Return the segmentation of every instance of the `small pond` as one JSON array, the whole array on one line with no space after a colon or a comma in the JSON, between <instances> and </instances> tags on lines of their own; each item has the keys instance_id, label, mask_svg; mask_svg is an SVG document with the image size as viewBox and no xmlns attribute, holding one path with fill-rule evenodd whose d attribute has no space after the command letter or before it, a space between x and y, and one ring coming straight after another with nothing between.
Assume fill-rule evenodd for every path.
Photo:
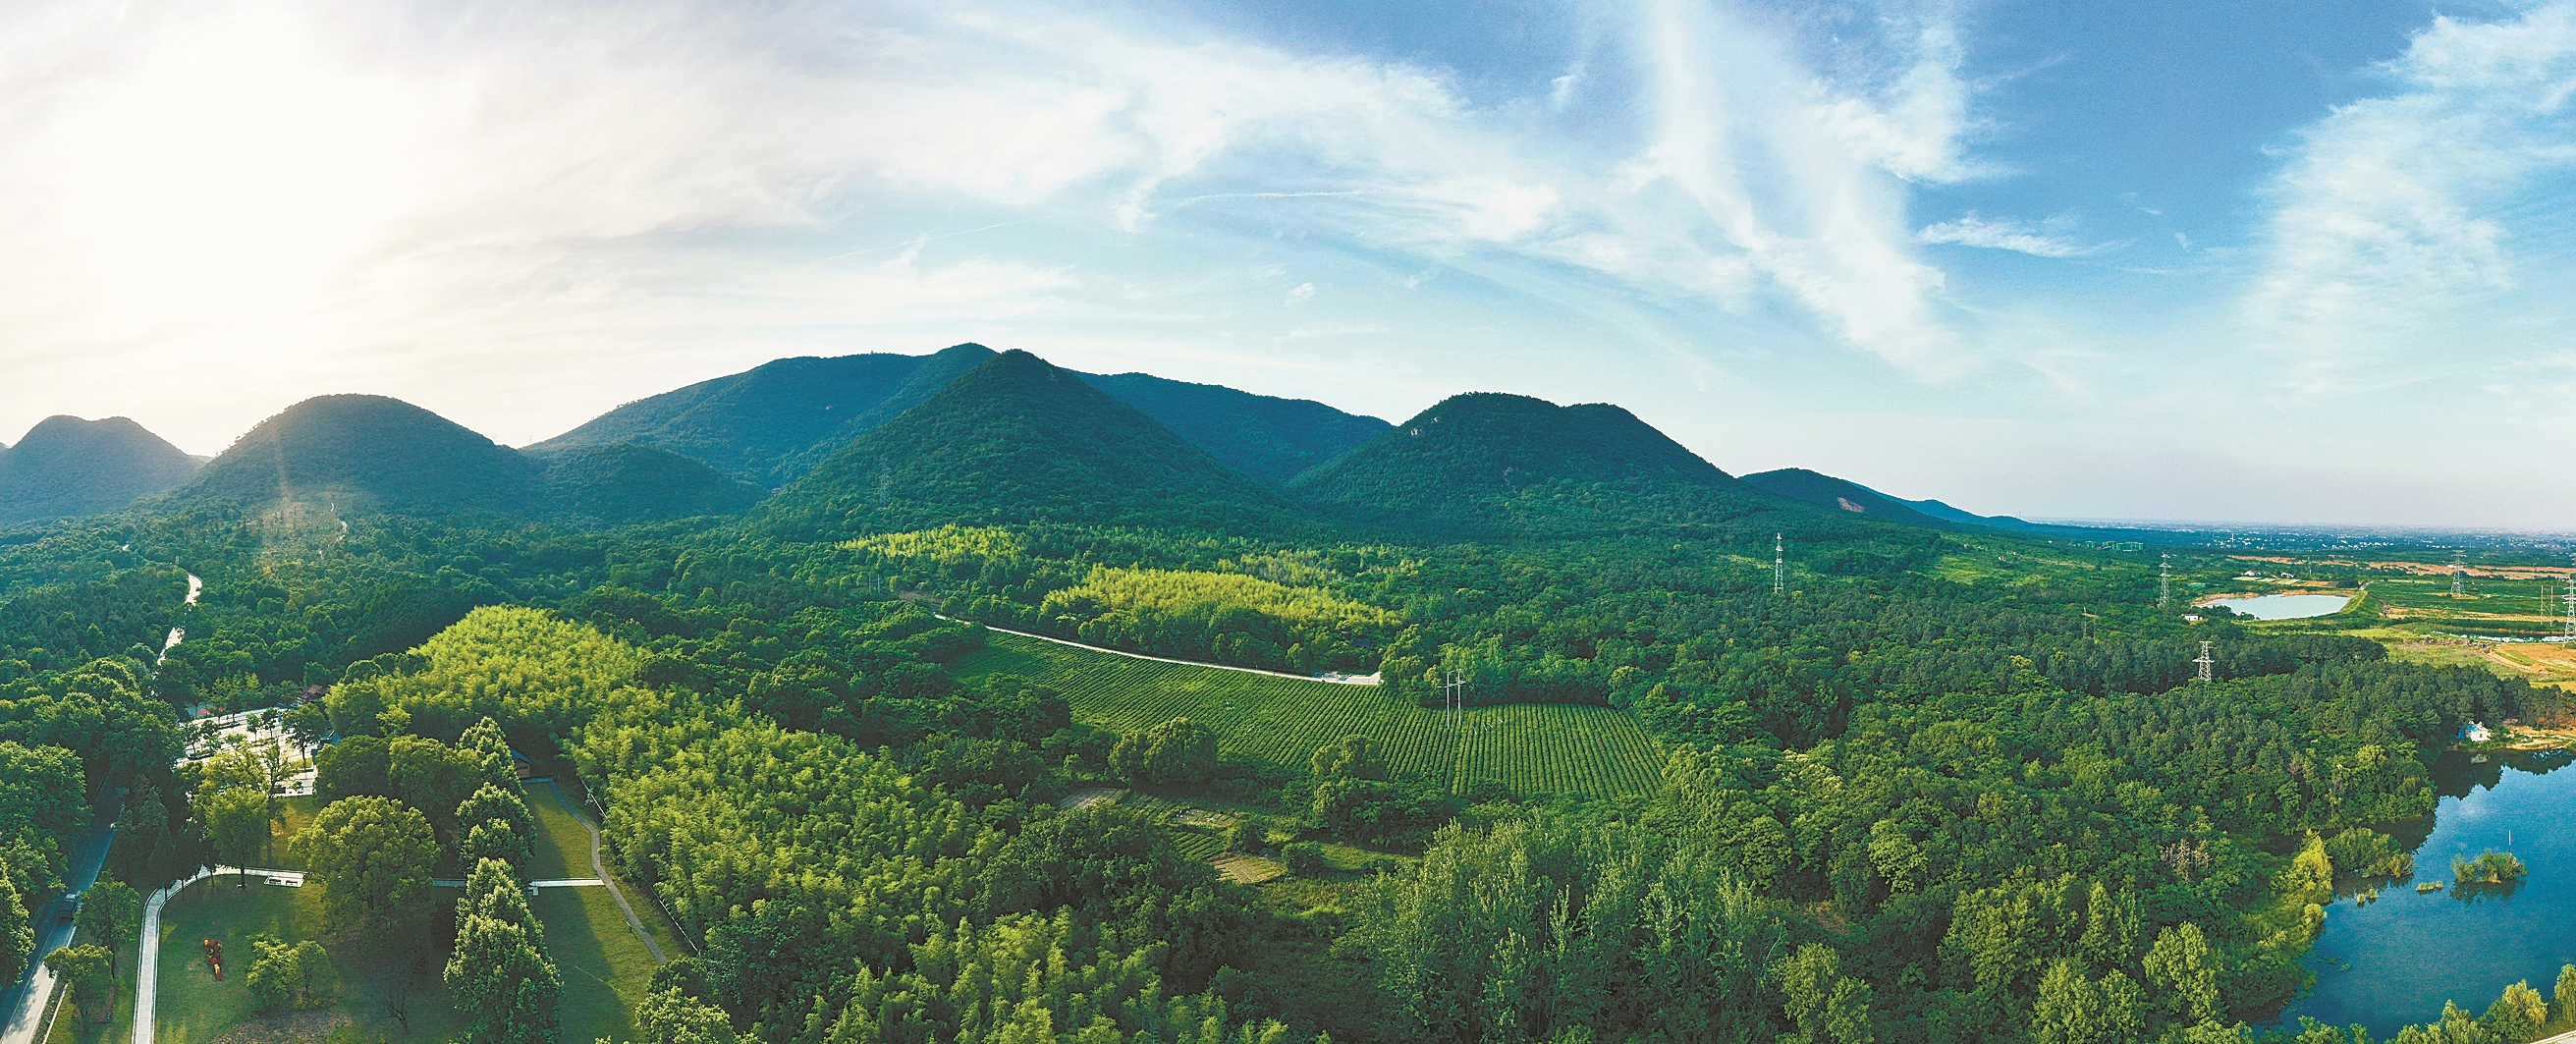
<instances>
[{"instance_id":1,"label":"small pond","mask_svg":"<svg viewBox=\"0 0 2576 1044\"><path fill-rule=\"evenodd\" d=\"M2511 982L2526 980L2547 996L2562 966L2576 959L2576 840L2576 771L2562 771L2574 760L2564 752L2471 754L2452 752L2439 757L2432 768L2440 803L2432 819L2385 829L2402 844L2416 842L2414 879L2382 885L2378 901L2357 906L2348 888L2339 895L2307 963L2319 976L2312 992L2286 1008L2280 1025L2293 1029L2303 1014L2337 1027L2360 1023L2384 1040L2404 1025L2437 1021L2447 998L2473 1013L2483 1012ZM2475 856L2490 849L2515 853L2531 871L2522 884L2463 891L2449 879L2453 855ZM2444 881L2442 891L2418 893L2414 885Z\"/></svg>"},{"instance_id":2,"label":"small pond","mask_svg":"<svg viewBox=\"0 0 2576 1044\"><path fill-rule=\"evenodd\" d=\"M2351 601L2350 596L2315 594L2275 594L2217 599L2203 604L2220 607L2261 620L2295 619L2327 615L2340 611Z\"/></svg>"}]
</instances>

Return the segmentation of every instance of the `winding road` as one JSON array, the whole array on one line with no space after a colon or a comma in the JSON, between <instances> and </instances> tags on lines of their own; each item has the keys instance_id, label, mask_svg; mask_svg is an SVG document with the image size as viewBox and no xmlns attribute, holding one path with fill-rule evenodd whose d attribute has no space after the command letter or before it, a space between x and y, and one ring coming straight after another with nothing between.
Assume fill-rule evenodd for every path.
<instances>
[{"instance_id":1,"label":"winding road","mask_svg":"<svg viewBox=\"0 0 2576 1044\"><path fill-rule=\"evenodd\" d=\"M623 913L635 933L652 955L657 965L669 963L669 959L652 935L648 932L616 881L606 870L601 856L602 840L598 827L567 799L554 781L547 778L545 785L563 809L585 828L590 838L589 848L597 883L605 886Z\"/></svg>"}]
</instances>

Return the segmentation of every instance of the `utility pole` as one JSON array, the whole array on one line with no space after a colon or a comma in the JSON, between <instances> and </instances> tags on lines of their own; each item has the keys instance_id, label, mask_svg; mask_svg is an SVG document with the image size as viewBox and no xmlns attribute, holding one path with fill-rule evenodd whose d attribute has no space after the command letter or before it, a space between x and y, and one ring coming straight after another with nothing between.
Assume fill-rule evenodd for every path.
<instances>
[{"instance_id":1,"label":"utility pole","mask_svg":"<svg viewBox=\"0 0 2576 1044\"><path fill-rule=\"evenodd\" d=\"M1454 730L1463 725L1464 694L1467 682L1465 673L1462 668L1446 668L1443 677L1444 705L1444 717Z\"/></svg>"},{"instance_id":2,"label":"utility pole","mask_svg":"<svg viewBox=\"0 0 2576 1044\"><path fill-rule=\"evenodd\" d=\"M2170 552L2163 552L2160 570L2160 590L2158 604L2159 609L2170 609L2171 591Z\"/></svg>"},{"instance_id":3,"label":"utility pole","mask_svg":"<svg viewBox=\"0 0 2576 1044\"><path fill-rule=\"evenodd\" d=\"M1775 533L1775 560L1774 593L1777 597L1785 593L1785 545L1782 535Z\"/></svg>"},{"instance_id":4,"label":"utility pole","mask_svg":"<svg viewBox=\"0 0 2576 1044\"><path fill-rule=\"evenodd\" d=\"M2214 661L2211 654L2213 641L2203 640L2200 644L2200 655L2194 662L2197 666L2198 681L2209 682L2214 681L2213 670Z\"/></svg>"}]
</instances>

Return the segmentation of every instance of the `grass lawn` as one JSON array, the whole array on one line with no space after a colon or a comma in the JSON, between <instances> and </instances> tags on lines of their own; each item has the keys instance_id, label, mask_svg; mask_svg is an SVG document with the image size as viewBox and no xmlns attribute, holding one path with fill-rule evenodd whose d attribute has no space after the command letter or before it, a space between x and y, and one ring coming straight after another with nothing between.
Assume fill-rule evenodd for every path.
<instances>
[{"instance_id":1,"label":"grass lawn","mask_svg":"<svg viewBox=\"0 0 2576 1044\"><path fill-rule=\"evenodd\" d=\"M537 817L539 832L531 864L531 879L592 877L595 872L589 853L589 834L581 821L563 807L566 801L583 808L584 795L578 783L530 784L525 798ZM692 953L660 908L651 890L621 877L618 882L645 928L667 958ZM608 915L620 926L625 923L613 900L602 893Z\"/></svg>"},{"instance_id":2,"label":"grass lawn","mask_svg":"<svg viewBox=\"0 0 2576 1044\"><path fill-rule=\"evenodd\" d=\"M362 1040L402 1041L449 1041L462 1031L465 1021L454 1010L439 974L445 954L433 945L404 948L362 947L357 939L324 934L320 888L279 888L254 881L246 891L236 891L229 876L204 881L175 896L163 910L156 1039L167 1044L208 1044L241 1027L298 1027L278 1036L324 1036L339 1024L354 1024ZM339 1002L319 1013L259 1015L254 1009L242 975L254 955L251 938L265 933L284 939L323 939L344 980ZM221 941L227 961L224 981L215 981L200 944L210 938ZM431 935L442 938L449 932L443 925ZM408 1025L394 1014L407 1009Z\"/></svg>"},{"instance_id":3,"label":"grass lawn","mask_svg":"<svg viewBox=\"0 0 2576 1044\"><path fill-rule=\"evenodd\" d=\"M326 804L317 796L300 796L283 799L282 812L283 823L272 823L270 851L261 865L267 868L295 870L305 870L305 861L289 852L289 842L306 827Z\"/></svg>"},{"instance_id":4,"label":"grass lawn","mask_svg":"<svg viewBox=\"0 0 2576 1044\"><path fill-rule=\"evenodd\" d=\"M588 1042L601 1038L633 1040L631 1010L643 998L655 961L631 929L606 888L547 888L531 901L532 911L543 924L547 953L558 967L564 986L559 1012L562 1028L559 1039L565 1042Z\"/></svg>"}]
</instances>

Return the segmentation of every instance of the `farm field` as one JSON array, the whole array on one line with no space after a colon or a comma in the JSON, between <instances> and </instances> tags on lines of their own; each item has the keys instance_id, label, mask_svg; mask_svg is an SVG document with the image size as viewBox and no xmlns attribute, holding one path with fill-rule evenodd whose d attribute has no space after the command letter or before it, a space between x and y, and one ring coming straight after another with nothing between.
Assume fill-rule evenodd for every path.
<instances>
[{"instance_id":1,"label":"farm field","mask_svg":"<svg viewBox=\"0 0 2576 1044\"><path fill-rule=\"evenodd\" d=\"M1644 792L1657 784L1663 759L1641 726L1624 711L1598 707L1518 704L1469 709L1459 730L1444 726L1441 714L1391 697L1378 687L1336 684L1121 657L993 632L988 647L958 659L951 668L966 680L998 673L1018 674L1066 693L1077 719L1100 728L1131 731L1185 716L1217 732L1223 754L1285 765L1303 765L1317 748L1351 734L1366 736L1395 771L1449 779L1455 791L1492 779L1518 793L1599 796Z\"/></svg>"}]
</instances>

